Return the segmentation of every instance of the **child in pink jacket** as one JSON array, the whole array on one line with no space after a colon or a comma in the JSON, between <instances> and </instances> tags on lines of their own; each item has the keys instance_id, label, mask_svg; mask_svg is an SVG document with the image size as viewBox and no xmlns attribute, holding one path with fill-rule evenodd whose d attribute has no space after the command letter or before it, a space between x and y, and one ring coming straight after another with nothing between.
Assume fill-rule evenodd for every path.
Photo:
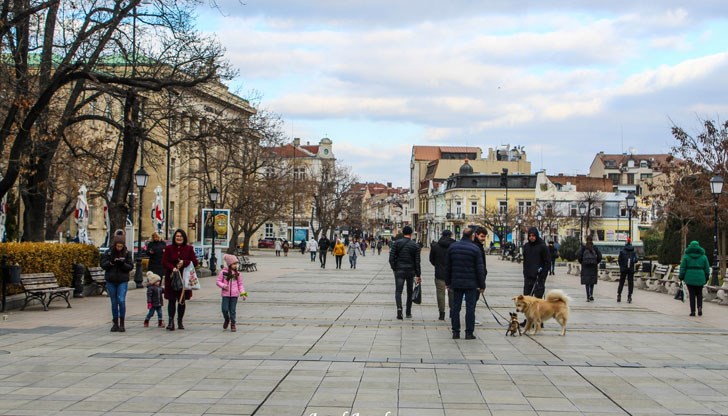
<instances>
[{"instance_id":1,"label":"child in pink jacket","mask_svg":"<svg viewBox=\"0 0 728 416\"><path fill-rule=\"evenodd\" d=\"M247 293L244 288L242 275L238 270L238 260L236 256L230 254L226 254L222 257L227 267L221 270L217 278L216 285L221 288L222 304L222 312L224 320L223 329L227 329L228 325L230 325L231 332L236 332L236 308L238 297L247 298Z\"/></svg>"}]
</instances>

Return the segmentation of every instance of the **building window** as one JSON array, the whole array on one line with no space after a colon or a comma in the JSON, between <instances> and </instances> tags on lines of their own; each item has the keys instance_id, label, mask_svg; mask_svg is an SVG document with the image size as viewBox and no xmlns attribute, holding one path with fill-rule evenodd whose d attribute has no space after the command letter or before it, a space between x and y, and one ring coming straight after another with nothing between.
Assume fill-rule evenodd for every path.
<instances>
[{"instance_id":1,"label":"building window","mask_svg":"<svg viewBox=\"0 0 728 416\"><path fill-rule=\"evenodd\" d=\"M576 217L579 215L578 212L578 207L576 203L571 203L570 206L570 216L572 217Z\"/></svg>"},{"instance_id":2,"label":"building window","mask_svg":"<svg viewBox=\"0 0 728 416\"><path fill-rule=\"evenodd\" d=\"M507 205L507 201L499 201L499 213L502 214L506 214L507 212L508 207Z\"/></svg>"},{"instance_id":3,"label":"building window","mask_svg":"<svg viewBox=\"0 0 728 416\"><path fill-rule=\"evenodd\" d=\"M640 180L644 180L647 179L652 178L652 173L641 173L640 176Z\"/></svg>"},{"instance_id":4,"label":"building window","mask_svg":"<svg viewBox=\"0 0 728 416\"><path fill-rule=\"evenodd\" d=\"M175 228L175 202L170 200L169 205L169 212L167 218L170 230Z\"/></svg>"},{"instance_id":5,"label":"building window","mask_svg":"<svg viewBox=\"0 0 728 416\"><path fill-rule=\"evenodd\" d=\"M648 168L649 166L648 167L648 162L644 160L640 161L640 168Z\"/></svg>"},{"instance_id":6,"label":"building window","mask_svg":"<svg viewBox=\"0 0 728 416\"><path fill-rule=\"evenodd\" d=\"M470 212L471 215L477 215L478 211L478 202L474 201L471 201L471 205Z\"/></svg>"},{"instance_id":7,"label":"building window","mask_svg":"<svg viewBox=\"0 0 728 416\"><path fill-rule=\"evenodd\" d=\"M96 209L95 206L91 205L89 205L88 208L88 224L90 225L94 224L96 215L95 213Z\"/></svg>"},{"instance_id":8,"label":"building window","mask_svg":"<svg viewBox=\"0 0 728 416\"><path fill-rule=\"evenodd\" d=\"M518 204L518 211L519 215L526 215L530 214L532 206L532 201L519 201Z\"/></svg>"},{"instance_id":9,"label":"building window","mask_svg":"<svg viewBox=\"0 0 728 416\"><path fill-rule=\"evenodd\" d=\"M602 208L599 206L594 206L593 208L594 212L594 216L597 217L601 217L602 215Z\"/></svg>"},{"instance_id":10,"label":"building window","mask_svg":"<svg viewBox=\"0 0 728 416\"><path fill-rule=\"evenodd\" d=\"M553 206L552 204L547 204L546 207L546 215L548 216L552 216L554 215Z\"/></svg>"},{"instance_id":11,"label":"building window","mask_svg":"<svg viewBox=\"0 0 728 416\"><path fill-rule=\"evenodd\" d=\"M455 213L459 215L460 214L462 213L462 205L461 201L456 201Z\"/></svg>"},{"instance_id":12,"label":"building window","mask_svg":"<svg viewBox=\"0 0 728 416\"><path fill-rule=\"evenodd\" d=\"M302 180L305 179L306 175L305 174L305 168L303 167L296 167L298 168L294 168L294 179L298 180Z\"/></svg>"},{"instance_id":13,"label":"building window","mask_svg":"<svg viewBox=\"0 0 728 416\"><path fill-rule=\"evenodd\" d=\"M273 224L271 223L266 223L264 226L264 230L265 238L272 238L274 237L273 228Z\"/></svg>"},{"instance_id":14,"label":"building window","mask_svg":"<svg viewBox=\"0 0 728 416\"><path fill-rule=\"evenodd\" d=\"M176 182L175 177L176 179L176 158L171 158L170 161L170 168L169 166L170 172L170 183L174 183Z\"/></svg>"},{"instance_id":15,"label":"building window","mask_svg":"<svg viewBox=\"0 0 728 416\"><path fill-rule=\"evenodd\" d=\"M613 185L618 185L620 180L620 174L618 173L610 173L608 174L608 178L611 182L612 180Z\"/></svg>"},{"instance_id":16,"label":"building window","mask_svg":"<svg viewBox=\"0 0 728 416\"><path fill-rule=\"evenodd\" d=\"M627 184L632 185L634 185L635 181L635 174L631 173L627 174Z\"/></svg>"}]
</instances>

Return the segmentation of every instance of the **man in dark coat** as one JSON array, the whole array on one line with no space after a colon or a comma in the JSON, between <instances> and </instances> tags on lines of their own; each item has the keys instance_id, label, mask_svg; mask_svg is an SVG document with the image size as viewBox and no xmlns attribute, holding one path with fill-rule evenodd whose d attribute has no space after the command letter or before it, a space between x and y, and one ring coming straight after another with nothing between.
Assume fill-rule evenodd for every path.
<instances>
[{"instance_id":1,"label":"man in dark coat","mask_svg":"<svg viewBox=\"0 0 728 416\"><path fill-rule=\"evenodd\" d=\"M524 282L523 295L531 295L539 298L543 298L545 287L545 282L551 263L551 257L548 249L546 245L539 235L537 228L531 227L528 231L528 241L523 247L523 266ZM526 322L525 320L521 324L522 328Z\"/></svg>"},{"instance_id":2,"label":"man in dark coat","mask_svg":"<svg viewBox=\"0 0 728 416\"><path fill-rule=\"evenodd\" d=\"M634 285L634 280L635 266L638 260L636 253L630 239L628 239L625 245L621 250L618 257L618 262L620 269L620 277L618 289L617 302L621 302L621 294L624 286L625 278L628 282L628 297L627 302L631 304Z\"/></svg>"},{"instance_id":3,"label":"man in dark coat","mask_svg":"<svg viewBox=\"0 0 728 416\"><path fill-rule=\"evenodd\" d=\"M558 250L555 246L553 241L549 241L548 246L548 248L551 260L551 266L549 272L550 276L555 274L555 267L556 259L557 261L559 255Z\"/></svg>"},{"instance_id":4,"label":"man in dark coat","mask_svg":"<svg viewBox=\"0 0 728 416\"><path fill-rule=\"evenodd\" d=\"M485 291L485 270L482 252L472 241L473 235L473 229L466 228L460 241L452 244L449 248L446 255L445 278L447 287L452 290L453 296L452 306L450 311L452 326L453 339L460 339L460 312L464 296L466 305L465 321L466 325L466 339L475 339L474 331L475 321L475 309L479 295Z\"/></svg>"},{"instance_id":5,"label":"man in dark coat","mask_svg":"<svg viewBox=\"0 0 728 416\"><path fill-rule=\"evenodd\" d=\"M453 233L449 230L444 230L439 241L432 244L429 259L430 263L435 267L435 278L436 294L439 312L439 320L445 320L445 302L447 290L445 282L445 259L448 248L456 241L451 237ZM448 292L448 308L452 307L452 294Z\"/></svg>"},{"instance_id":6,"label":"man in dark coat","mask_svg":"<svg viewBox=\"0 0 728 416\"><path fill-rule=\"evenodd\" d=\"M402 319L402 294L405 283L407 284L406 317L411 319L411 312L413 285L415 278L417 283L421 284L420 253L420 248L411 238L413 231L412 227L408 225L404 227L402 232L403 236L394 242L390 250L389 260L390 266L394 273L396 288L395 296L397 308L397 319Z\"/></svg>"},{"instance_id":7,"label":"man in dark coat","mask_svg":"<svg viewBox=\"0 0 728 416\"><path fill-rule=\"evenodd\" d=\"M318 242L319 254L320 267L323 268L326 266L327 252L331 245L330 240L323 234L321 238L320 238Z\"/></svg>"},{"instance_id":8,"label":"man in dark coat","mask_svg":"<svg viewBox=\"0 0 728 416\"><path fill-rule=\"evenodd\" d=\"M152 235L152 241L148 242L146 246L146 252L149 257L148 269L160 276L164 276L165 272L162 261L164 251L166 244L161 238L158 233L154 232Z\"/></svg>"}]
</instances>

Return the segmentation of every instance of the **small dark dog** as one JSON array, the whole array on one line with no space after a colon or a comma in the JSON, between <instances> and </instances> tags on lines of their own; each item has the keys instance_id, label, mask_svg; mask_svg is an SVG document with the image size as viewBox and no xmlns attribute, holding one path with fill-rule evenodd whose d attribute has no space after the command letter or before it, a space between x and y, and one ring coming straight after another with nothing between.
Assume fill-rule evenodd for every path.
<instances>
[{"instance_id":1,"label":"small dark dog","mask_svg":"<svg viewBox=\"0 0 728 416\"><path fill-rule=\"evenodd\" d=\"M509 313L511 318L509 326L506 333L506 336L510 335L511 336L516 336L516 331L520 337L522 335L521 330L519 324L518 317L517 313L510 312L512 313Z\"/></svg>"}]
</instances>

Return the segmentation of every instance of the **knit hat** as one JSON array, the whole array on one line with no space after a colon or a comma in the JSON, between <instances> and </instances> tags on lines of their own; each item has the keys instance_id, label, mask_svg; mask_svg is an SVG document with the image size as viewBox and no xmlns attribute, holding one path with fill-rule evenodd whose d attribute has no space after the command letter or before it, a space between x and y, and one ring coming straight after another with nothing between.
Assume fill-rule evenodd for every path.
<instances>
[{"instance_id":1,"label":"knit hat","mask_svg":"<svg viewBox=\"0 0 728 416\"><path fill-rule=\"evenodd\" d=\"M116 245L117 243L126 244L126 239L124 230L120 229L117 229L114 233L112 241L112 246Z\"/></svg>"},{"instance_id":2,"label":"knit hat","mask_svg":"<svg viewBox=\"0 0 728 416\"><path fill-rule=\"evenodd\" d=\"M153 285L160 281L161 280L160 276L151 271L147 271L146 275L148 282L149 285Z\"/></svg>"},{"instance_id":3,"label":"knit hat","mask_svg":"<svg viewBox=\"0 0 728 416\"><path fill-rule=\"evenodd\" d=\"M237 263L239 262L238 258L234 255L230 254L224 254L223 257L223 259L227 267L230 267L232 264Z\"/></svg>"}]
</instances>

